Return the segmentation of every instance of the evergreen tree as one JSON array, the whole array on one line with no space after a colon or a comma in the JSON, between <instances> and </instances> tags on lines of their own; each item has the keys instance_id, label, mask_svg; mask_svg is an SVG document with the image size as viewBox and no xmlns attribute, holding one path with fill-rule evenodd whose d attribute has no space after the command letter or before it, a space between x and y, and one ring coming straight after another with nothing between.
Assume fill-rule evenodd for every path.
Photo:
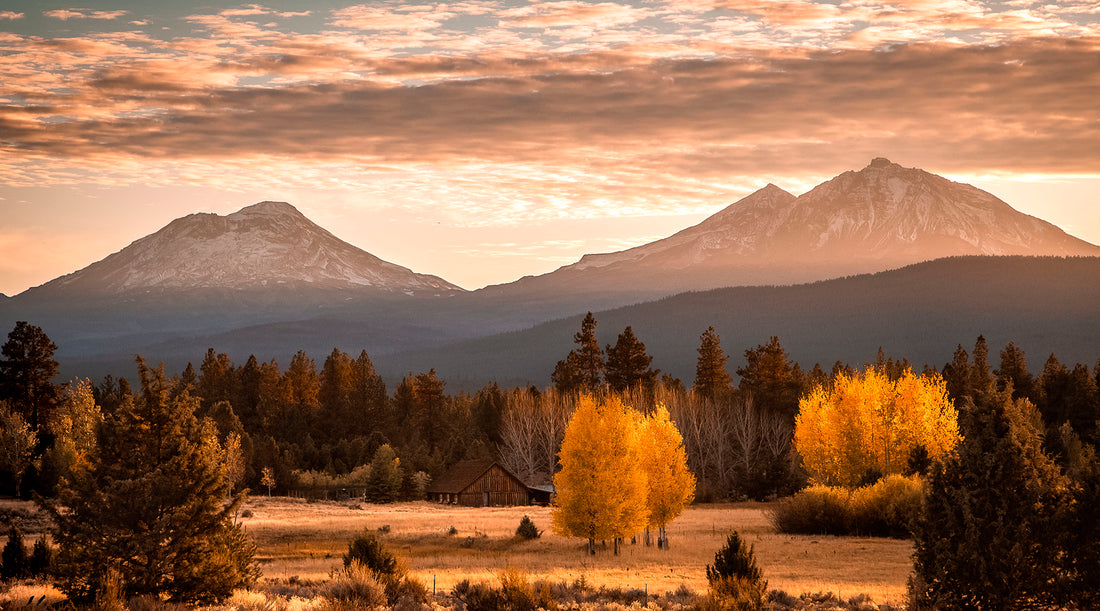
<instances>
[{"instance_id":1,"label":"evergreen tree","mask_svg":"<svg viewBox=\"0 0 1100 611\"><path fill-rule=\"evenodd\" d=\"M57 375L58 362L52 358L57 347L41 328L19 320L8 336L8 340L0 349L0 353L4 358L0 360L0 400L7 400L12 408L19 413L35 432L39 432L48 422L57 404L58 392L51 380ZM40 449L44 449L50 440L40 436Z\"/></svg>"},{"instance_id":2,"label":"evergreen tree","mask_svg":"<svg viewBox=\"0 0 1100 611\"><path fill-rule=\"evenodd\" d=\"M1032 376L1028 371L1024 352L1010 341L1000 353L1000 366L994 373L998 390L1003 391L1011 384L1014 398L1027 398L1034 402L1035 398L1033 388L1034 381Z\"/></svg>"},{"instance_id":3,"label":"evergreen tree","mask_svg":"<svg viewBox=\"0 0 1100 611\"><path fill-rule=\"evenodd\" d=\"M720 339L713 327L709 327L700 337L700 346L697 350L699 354L697 361L696 374L693 390L704 398L714 400L725 396L729 391L732 379L725 366L728 357L721 348Z\"/></svg>"},{"instance_id":4,"label":"evergreen tree","mask_svg":"<svg viewBox=\"0 0 1100 611\"><path fill-rule=\"evenodd\" d=\"M400 461L391 447L387 444L379 447L370 464L370 470L366 490L366 496L369 501L376 503L388 503L396 501L400 493L403 477Z\"/></svg>"},{"instance_id":5,"label":"evergreen tree","mask_svg":"<svg viewBox=\"0 0 1100 611\"><path fill-rule=\"evenodd\" d=\"M966 398L970 397L970 383L971 379L969 359L969 355L959 344L950 363L944 364L942 376L946 384L948 394L957 407L961 406Z\"/></svg>"},{"instance_id":6,"label":"evergreen tree","mask_svg":"<svg viewBox=\"0 0 1100 611\"><path fill-rule=\"evenodd\" d=\"M390 430L391 424L388 419L387 407L388 399L385 381L376 371L372 361L364 349L352 364L352 396L351 400L352 422L346 423L356 435L368 435L377 430Z\"/></svg>"},{"instance_id":7,"label":"evergreen tree","mask_svg":"<svg viewBox=\"0 0 1100 611\"><path fill-rule=\"evenodd\" d=\"M983 335L978 335L972 355L973 362L970 368L970 377L969 384L971 396L978 402L993 389L994 381L988 361L988 348L987 343Z\"/></svg>"},{"instance_id":8,"label":"evergreen tree","mask_svg":"<svg viewBox=\"0 0 1100 611\"><path fill-rule=\"evenodd\" d=\"M1100 546L1100 463L1094 446L1082 442L1067 422L1059 431L1063 446L1066 450L1066 473L1069 483L1070 509L1066 518L1060 520L1062 527L1058 544L1064 550L1062 568L1064 581L1061 585L1061 602L1069 608L1072 604L1081 609L1100 609Z\"/></svg>"},{"instance_id":9,"label":"evergreen tree","mask_svg":"<svg viewBox=\"0 0 1100 611\"><path fill-rule=\"evenodd\" d=\"M197 414L201 417L206 415L214 404L220 401L232 402L237 387L236 371L228 355L223 353L219 354L215 352L213 348L209 348L200 367L200 375L197 380L197 386L191 391L201 399L201 411Z\"/></svg>"},{"instance_id":10,"label":"evergreen tree","mask_svg":"<svg viewBox=\"0 0 1100 611\"><path fill-rule=\"evenodd\" d=\"M646 349L644 343L638 340L631 329L629 325L618 337L615 346L607 345L606 381L609 387L616 392L623 392L629 389L639 387L649 391L654 389L660 370L654 370L650 368L652 357L646 354Z\"/></svg>"},{"instance_id":11,"label":"evergreen tree","mask_svg":"<svg viewBox=\"0 0 1100 611\"><path fill-rule=\"evenodd\" d=\"M346 353L334 348L323 364L320 376L319 391L319 414L314 429L318 437L331 440L346 436L351 428L355 428L359 419L355 413L354 399L355 395L354 376L354 361Z\"/></svg>"},{"instance_id":12,"label":"evergreen tree","mask_svg":"<svg viewBox=\"0 0 1100 611\"><path fill-rule=\"evenodd\" d=\"M560 392L583 392L594 393L598 391L601 383L601 376L605 368L602 351L596 338L595 331L597 323L592 313L588 312L582 322L581 330L574 335L574 342L578 346L570 352L564 360L558 362L552 375L553 383Z\"/></svg>"},{"instance_id":13,"label":"evergreen tree","mask_svg":"<svg viewBox=\"0 0 1100 611\"><path fill-rule=\"evenodd\" d=\"M728 535L726 545L715 554L714 564L706 566L706 574L711 591L713 607L723 609L736 609L742 611L753 611L763 609L767 585L756 562L753 547L745 543L736 530Z\"/></svg>"},{"instance_id":14,"label":"evergreen tree","mask_svg":"<svg viewBox=\"0 0 1100 611\"><path fill-rule=\"evenodd\" d=\"M194 416L200 403L185 390L177 392L164 377L163 366L151 371L139 356L137 361L141 383L141 394L126 401L99 426L98 448L88 469L75 472L69 485L61 490L58 500L45 503L57 525L57 572L60 587L75 601L90 601L107 586L106 575L117 574L124 595L167 595L170 599L185 602L210 602L226 598L235 588L252 584L260 574L253 558L255 547L232 518L243 501L243 493L226 500L230 484L219 460L221 453L212 427L204 427Z\"/></svg>"},{"instance_id":15,"label":"evergreen tree","mask_svg":"<svg viewBox=\"0 0 1100 611\"><path fill-rule=\"evenodd\" d=\"M912 597L920 609L962 608L985 609L1053 608L1055 601L1060 559L1059 532L1060 511L1065 504L1065 481L1054 463L1041 449L1043 429L1037 412L1030 403L1001 392L976 405L969 399L959 415L963 437L955 453L933 468L923 513L915 528L915 575L910 584Z\"/></svg>"},{"instance_id":16,"label":"evergreen tree","mask_svg":"<svg viewBox=\"0 0 1100 611\"><path fill-rule=\"evenodd\" d=\"M475 408L474 418L477 429L486 439L489 443L495 446L501 443L501 428L507 401L497 383L493 382L477 392L474 398Z\"/></svg>"},{"instance_id":17,"label":"evergreen tree","mask_svg":"<svg viewBox=\"0 0 1100 611\"><path fill-rule=\"evenodd\" d=\"M802 390L798 367L790 359L788 354L781 346L777 337L772 336L767 344L745 350L746 365L735 372L740 376L739 391L752 397L755 406L763 411L780 415L789 424L793 424Z\"/></svg>"},{"instance_id":18,"label":"evergreen tree","mask_svg":"<svg viewBox=\"0 0 1100 611\"><path fill-rule=\"evenodd\" d=\"M28 555L22 532L13 522L9 527L7 535L7 541L0 555L0 579L8 581L28 577L30 567Z\"/></svg>"},{"instance_id":19,"label":"evergreen tree","mask_svg":"<svg viewBox=\"0 0 1100 611\"><path fill-rule=\"evenodd\" d=\"M31 554L28 559L28 571L31 576L36 577L45 577L49 575L52 569L53 561L53 551L49 544L47 535L42 535L36 541L32 548Z\"/></svg>"}]
</instances>

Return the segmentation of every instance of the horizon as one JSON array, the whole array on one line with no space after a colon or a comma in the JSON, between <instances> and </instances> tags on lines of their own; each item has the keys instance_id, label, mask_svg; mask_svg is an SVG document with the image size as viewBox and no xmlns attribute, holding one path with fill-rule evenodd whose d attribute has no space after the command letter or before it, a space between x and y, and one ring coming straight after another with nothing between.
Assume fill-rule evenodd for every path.
<instances>
[{"instance_id":1,"label":"horizon","mask_svg":"<svg viewBox=\"0 0 1100 611\"><path fill-rule=\"evenodd\" d=\"M393 263L472 289L551 271L586 254L617 251L673 235L771 182L795 195L877 156L976 186L1082 240L1100 245L1099 74L1092 68L1100 43L1100 17L1087 5L951 0L881 2L635 1L605 2L278 2L153 6L127 1L71 3L10 0L0 12L0 152L0 292L12 296L98 261L187 214L209 212L224 215L264 200L286 201L340 239Z\"/></svg>"}]
</instances>

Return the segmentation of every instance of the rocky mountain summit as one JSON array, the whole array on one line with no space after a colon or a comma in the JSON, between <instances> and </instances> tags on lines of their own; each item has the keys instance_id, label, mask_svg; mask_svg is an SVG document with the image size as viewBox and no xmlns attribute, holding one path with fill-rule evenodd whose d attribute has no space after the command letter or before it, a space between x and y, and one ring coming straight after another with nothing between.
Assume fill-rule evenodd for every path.
<instances>
[{"instance_id":1,"label":"rocky mountain summit","mask_svg":"<svg viewBox=\"0 0 1100 611\"><path fill-rule=\"evenodd\" d=\"M567 286L597 292L621 291L665 295L682 291L744 285L783 285L885 270L944 257L969 255L1100 256L1100 247L1071 236L1054 225L1018 211L988 192L916 168L907 168L878 157L863 169L844 173L797 197L770 184L701 222L661 240L619 252L584 256L580 261L542 276L521 279L510 289L530 293L561 290Z\"/></svg>"},{"instance_id":2,"label":"rocky mountain summit","mask_svg":"<svg viewBox=\"0 0 1100 611\"><path fill-rule=\"evenodd\" d=\"M224 216L208 213L193 214L175 220L160 230L85 268L47 283L42 289L118 293L155 289L234 289L300 285L318 288L372 288L388 292L412 294L443 294L461 292L461 288L435 276L415 273L407 268L388 262L343 241L309 220L289 203L265 201Z\"/></svg>"}]
</instances>

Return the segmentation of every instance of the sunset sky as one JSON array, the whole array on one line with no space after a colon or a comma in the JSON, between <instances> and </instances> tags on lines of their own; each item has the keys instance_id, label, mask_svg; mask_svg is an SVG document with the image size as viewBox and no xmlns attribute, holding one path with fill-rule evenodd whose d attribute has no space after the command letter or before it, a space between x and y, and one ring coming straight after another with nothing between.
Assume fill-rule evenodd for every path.
<instances>
[{"instance_id":1,"label":"sunset sky","mask_svg":"<svg viewBox=\"0 0 1100 611\"><path fill-rule=\"evenodd\" d=\"M5 0L0 5L0 292L11 295L90 264L190 212L229 213L260 200L285 200L339 237L392 262L472 288L550 271L587 253L619 250L672 234L771 182L797 195L845 170L861 168L878 155L984 188L1012 205L1096 244L1100 236L1100 3L955 0L689 0L378 2L287 1L255 3Z\"/></svg>"}]
</instances>

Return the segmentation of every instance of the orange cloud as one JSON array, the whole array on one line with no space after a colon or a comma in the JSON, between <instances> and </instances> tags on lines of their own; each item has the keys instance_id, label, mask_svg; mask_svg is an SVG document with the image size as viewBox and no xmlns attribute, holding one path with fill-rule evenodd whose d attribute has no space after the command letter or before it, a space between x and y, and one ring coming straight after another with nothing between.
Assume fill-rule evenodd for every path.
<instances>
[{"instance_id":1,"label":"orange cloud","mask_svg":"<svg viewBox=\"0 0 1100 611\"><path fill-rule=\"evenodd\" d=\"M86 9L59 9L42 12L45 16L62 20L79 19L113 20L122 17L130 12L126 10L106 11L94 11Z\"/></svg>"}]
</instances>

